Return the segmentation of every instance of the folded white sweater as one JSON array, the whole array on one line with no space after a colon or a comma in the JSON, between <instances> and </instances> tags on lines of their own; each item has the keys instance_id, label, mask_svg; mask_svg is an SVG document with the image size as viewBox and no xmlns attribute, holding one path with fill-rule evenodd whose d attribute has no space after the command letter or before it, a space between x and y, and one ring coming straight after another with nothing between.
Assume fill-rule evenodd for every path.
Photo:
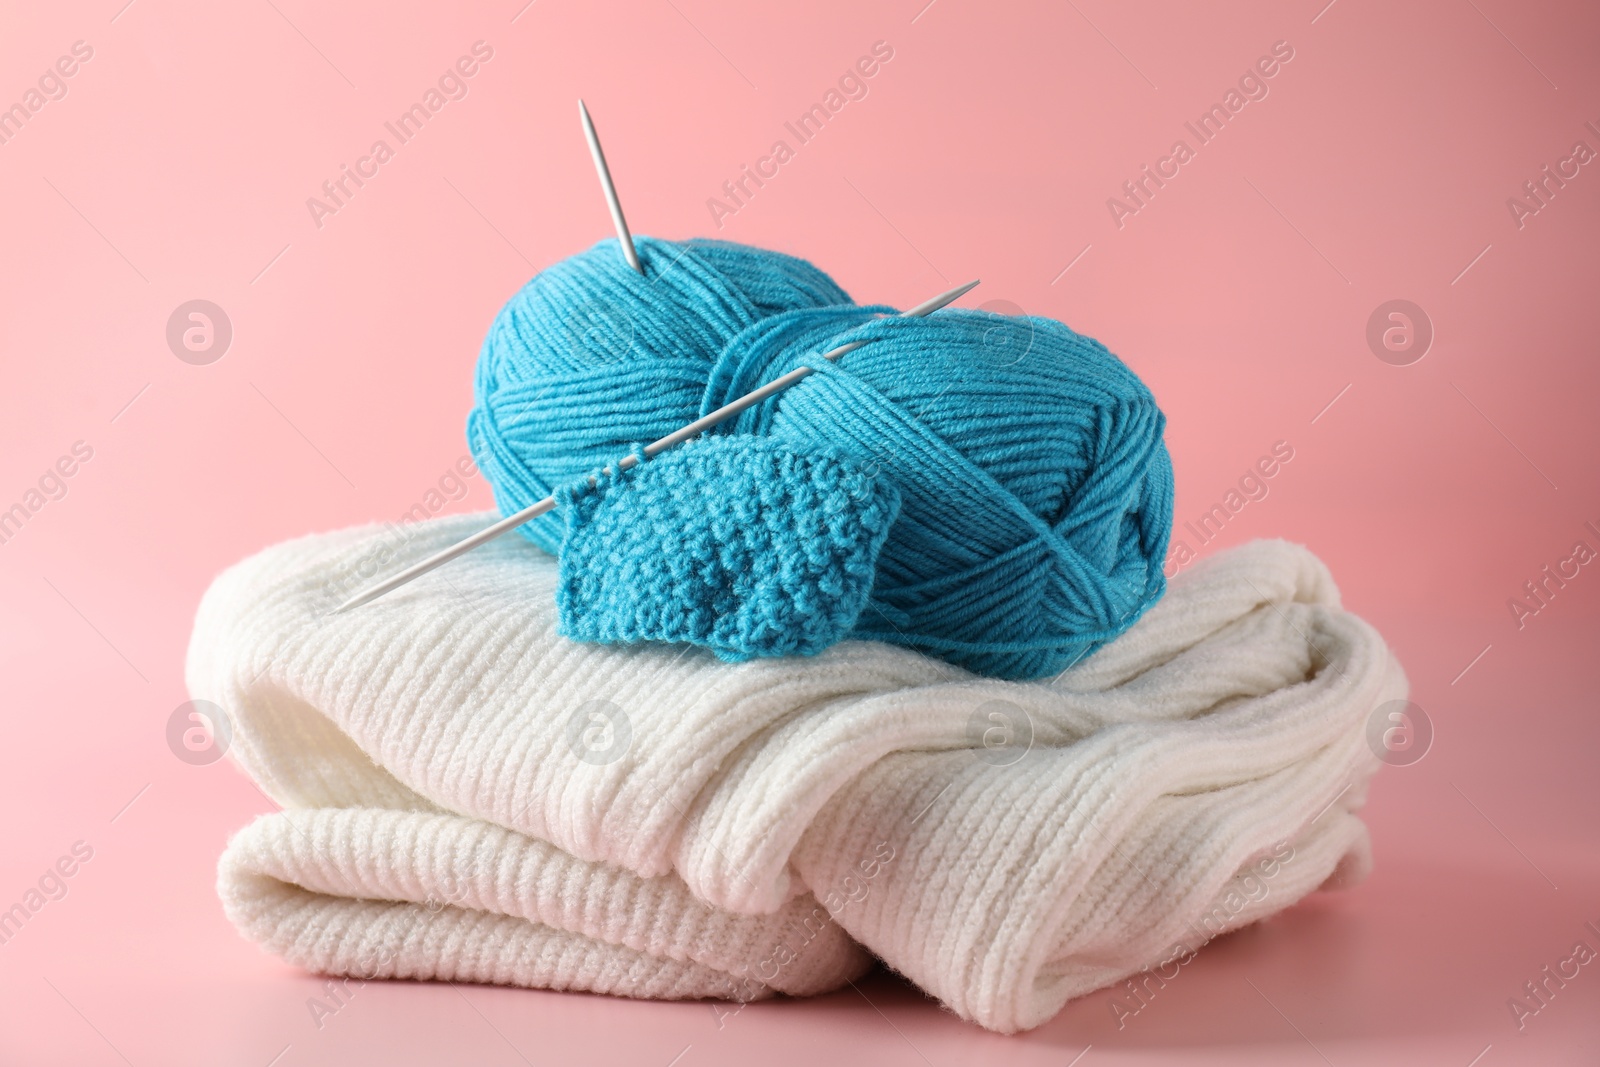
<instances>
[{"instance_id":1,"label":"folded white sweater","mask_svg":"<svg viewBox=\"0 0 1600 1067\"><path fill-rule=\"evenodd\" d=\"M746 998L827 991L859 975L875 954L967 1019L1007 1033L1043 1023L1067 1001L1285 907L1317 887L1360 879L1369 864L1366 830L1355 814L1377 762L1364 737L1370 712L1407 692L1403 673L1373 629L1342 610L1327 570L1302 547L1257 541L1192 567L1131 631L1052 682L1002 683L887 645L844 642L817 656L727 664L692 646L609 647L574 643L555 634L555 561L521 539L504 538L357 611L326 613L374 571L393 566L385 535L368 528L294 540L229 569L203 598L187 665L191 695L216 702L233 718L232 756L284 810L261 818L231 840L218 884L229 917L246 935L300 966L330 974L446 978L663 998ZM482 515L412 526L405 556L419 558L481 526Z\"/></svg>"}]
</instances>

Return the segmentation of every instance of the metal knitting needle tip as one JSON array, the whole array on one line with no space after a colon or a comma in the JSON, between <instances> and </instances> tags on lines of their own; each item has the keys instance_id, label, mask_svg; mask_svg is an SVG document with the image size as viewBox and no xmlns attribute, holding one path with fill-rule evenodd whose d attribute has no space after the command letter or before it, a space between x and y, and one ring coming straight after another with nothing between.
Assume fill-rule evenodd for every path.
<instances>
[{"instance_id":1,"label":"metal knitting needle tip","mask_svg":"<svg viewBox=\"0 0 1600 1067\"><path fill-rule=\"evenodd\" d=\"M580 116L584 131L611 215L624 256L631 267L642 276L643 272L628 226L626 222L602 148L587 108L581 97L579 101Z\"/></svg>"},{"instance_id":2,"label":"metal knitting needle tip","mask_svg":"<svg viewBox=\"0 0 1600 1067\"><path fill-rule=\"evenodd\" d=\"M970 282L952 289L901 313L899 317L914 318L924 317L949 304L980 284L981 279L975 279ZM838 347L823 355L824 359L833 360L864 345L866 341L855 341Z\"/></svg>"},{"instance_id":3,"label":"metal knitting needle tip","mask_svg":"<svg viewBox=\"0 0 1600 1067\"><path fill-rule=\"evenodd\" d=\"M981 278L973 280L939 295L902 313L902 317L923 317L951 303L980 284Z\"/></svg>"},{"instance_id":4,"label":"metal knitting needle tip","mask_svg":"<svg viewBox=\"0 0 1600 1067\"><path fill-rule=\"evenodd\" d=\"M558 505L553 495L547 497L503 519L353 596L328 614L335 615L366 604L521 525L554 509ZM801 366L687 425L679 430L646 446L642 452L648 458L691 438L778 393L813 373L813 367ZM978 279L937 296L902 313L900 317L923 317L946 306L979 284ZM858 341L839 346L822 355L823 360L835 360L867 342ZM637 465L637 458L630 453L617 462L616 467L620 472Z\"/></svg>"}]
</instances>

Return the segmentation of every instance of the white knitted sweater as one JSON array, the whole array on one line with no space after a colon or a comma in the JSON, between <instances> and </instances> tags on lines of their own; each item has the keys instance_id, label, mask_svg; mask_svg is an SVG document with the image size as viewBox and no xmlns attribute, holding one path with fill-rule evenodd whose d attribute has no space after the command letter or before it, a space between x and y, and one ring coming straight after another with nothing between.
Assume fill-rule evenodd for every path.
<instances>
[{"instance_id":1,"label":"white knitted sweater","mask_svg":"<svg viewBox=\"0 0 1600 1067\"><path fill-rule=\"evenodd\" d=\"M984 679L902 649L855 641L815 656L727 664L694 647L578 645L555 634L556 562L519 538L504 538L362 609L335 617L326 613L371 572L394 565L376 527L300 539L265 551L224 573L202 600L187 664L191 695L218 703L233 720L232 756L282 808L236 834L221 861L219 888L228 916L244 933L295 964L329 974L459 979L665 999L820 993L859 976L875 954L965 1018L1006 1033L1039 1025L1074 997L1196 948L1208 937L1274 913L1320 886L1360 879L1370 863L1366 830L1355 814L1377 762L1364 737L1370 712L1407 692L1404 675L1373 628L1342 610L1327 570L1300 546L1258 541L1194 566L1132 630L1055 681L1021 684ZM484 523L475 515L413 526L407 557L433 552Z\"/></svg>"}]
</instances>

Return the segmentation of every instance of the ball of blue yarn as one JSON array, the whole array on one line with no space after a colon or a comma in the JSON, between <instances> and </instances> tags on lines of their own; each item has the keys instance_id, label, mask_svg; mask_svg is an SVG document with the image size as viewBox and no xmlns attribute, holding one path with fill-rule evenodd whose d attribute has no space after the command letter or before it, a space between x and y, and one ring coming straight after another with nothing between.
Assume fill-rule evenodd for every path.
<instances>
[{"instance_id":1,"label":"ball of blue yarn","mask_svg":"<svg viewBox=\"0 0 1600 1067\"><path fill-rule=\"evenodd\" d=\"M817 373L713 432L764 437L800 453L835 455L893 483L901 509L878 556L871 598L848 636L907 646L991 676L1020 679L1057 673L1128 628L1164 591L1162 568L1171 526L1173 483L1161 412L1145 384L1101 344L1052 319L947 309L922 319L890 318L893 308L857 306L827 275L802 259L711 239L676 242L638 237L642 276L629 268L613 239L551 266L518 291L495 319L480 353L468 438L505 514L574 483L633 449L804 363ZM562 517L550 514L521 527L522 534L553 554L562 549ZM867 343L831 364L817 354L856 339Z\"/></svg>"}]
</instances>

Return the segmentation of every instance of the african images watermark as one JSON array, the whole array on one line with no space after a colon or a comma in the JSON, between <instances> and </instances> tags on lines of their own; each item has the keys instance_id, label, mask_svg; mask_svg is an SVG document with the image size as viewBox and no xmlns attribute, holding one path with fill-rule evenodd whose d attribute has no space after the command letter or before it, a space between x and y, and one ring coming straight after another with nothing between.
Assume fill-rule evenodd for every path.
<instances>
[{"instance_id":1,"label":"african images watermark","mask_svg":"<svg viewBox=\"0 0 1600 1067\"><path fill-rule=\"evenodd\" d=\"M346 974L324 981L320 994L306 998L306 1007L314 1024L319 1031L325 1027L326 1021L348 1008L354 997L368 982L383 976L397 955L392 949L383 948L369 965L358 965L356 973Z\"/></svg>"},{"instance_id":2,"label":"african images watermark","mask_svg":"<svg viewBox=\"0 0 1600 1067\"><path fill-rule=\"evenodd\" d=\"M399 148L410 142L434 116L438 115L449 102L464 99L469 93L469 82L494 55L494 49L482 39L473 43L468 54L462 55L438 77L436 83L425 90L420 99L401 112L394 120L385 122L384 127L394 144L387 138L376 139L365 154L357 158L353 164L341 164L338 175L322 184L321 195L307 198L306 206L316 229L323 229L325 217L338 214L370 180L377 176L382 166L394 158Z\"/></svg>"},{"instance_id":3,"label":"african images watermark","mask_svg":"<svg viewBox=\"0 0 1600 1067\"><path fill-rule=\"evenodd\" d=\"M219 305L206 299L192 299L176 307L169 317L166 328L166 337L169 348L178 359L191 365L204 366L215 362L225 355L231 344L233 333L231 319Z\"/></svg>"},{"instance_id":4,"label":"african images watermark","mask_svg":"<svg viewBox=\"0 0 1600 1067\"><path fill-rule=\"evenodd\" d=\"M1226 525L1250 503L1265 500L1270 492L1269 482L1295 457L1294 447L1284 439L1273 444L1270 453L1262 456L1237 480L1237 488L1230 488L1221 499L1194 520L1184 522L1182 528L1202 547L1218 537ZM1180 537L1175 535L1162 570L1167 578L1172 578L1184 567L1198 558L1198 552Z\"/></svg>"},{"instance_id":5,"label":"african images watermark","mask_svg":"<svg viewBox=\"0 0 1600 1067\"><path fill-rule=\"evenodd\" d=\"M375 952L363 952L349 972L324 982L320 994L306 998L306 1008L318 1030L325 1028L326 1021L348 1008L355 995L370 981L393 974L393 964L400 950L386 945ZM468 895L451 874L446 880L451 883L442 897L430 896L421 902L409 902L396 906L399 910L415 914L419 910L435 915L447 907L459 904Z\"/></svg>"},{"instance_id":6,"label":"african images watermark","mask_svg":"<svg viewBox=\"0 0 1600 1067\"><path fill-rule=\"evenodd\" d=\"M63 499L68 495L69 487L68 481L94 456L94 450L86 441L80 440L73 443L68 453L62 455L40 475L35 484L24 491L16 502L7 507L0 501L0 545L9 543L29 520L51 502Z\"/></svg>"},{"instance_id":7,"label":"african images watermark","mask_svg":"<svg viewBox=\"0 0 1600 1067\"><path fill-rule=\"evenodd\" d=\"M869 91L869 82L894 56L894 48L880 39L871 46L870 54L864 55L842 73L834 85L828 88L820 100L795 119L782 123L787 136L775 140L766 154L758 158L754 164L741 164L740 174L722 184L722 196L708 197L706 205L717 228L721 230L724 218L736 214L746 206L760 189L779 174L782 166L795 158L798 150L818 135L829 122L836 118L849 102L865 99Z\"/></svg>"},{"instance_id":8,"label":"african images watermark","mask_svg":"<svg viewBox=\"0 0 1600 1067\"><path fill-rule=\"evenodd\" d=\"M752 975L756 980L769 984L776 979L784 968L798 959L801 951L848 908L858 905L870 896L870 883L881 874L896 857L896 851L887 841L878 843L871 855L859 861L854 870L841 879L839 887L829 890L818 898L818 905L803 917L791 921L771 946L768 954L756 964Z\"/></svg>"},{"instance_id":9,"label":"african images watermark","mask_svg":"<svg viewBox=\"0 0 1600 1067\"><path fill-rule=\"evenodd\" d=\"M220 760L229 748L232 738L232 723L223 708L211 701L200 699L181 703L169 716L165 729L165 738L170 751L181 761L192 766L207 766Z\"/></svg>"},{"instance_id":10,"label":"african images watermark","mask_svg":"<svg viewBox=\"0 0 1600 1067\"><path fill-rule=\"evenodd\" d=\"M734 1009L721 1009L713 1002L711 1008L719 1029L779 976L784 968L798 959L801 951L843 913L852 907L859 905L869 897L873 880L879 877L896 858L897 852L888 841L880 841L869 856L861 860L840 880L839 885L818 896L818 905L804 916L791 920L771 946L769 953L752 968L745 967L745 978L730 981L729 991L725 998L738 1004Z\"/></svg>"},{"instance_id":11,"label":"african images watermark","mask_svg":"<svg viewBox=\"0 0 1600 1067\"><path fill-rule=\"evenodd\" d=\"M1365 732L1369 748L1380 761L1389 766L1408 766L1420 761L1430 751L1434 733L1431 718L1421 706L1409 700L1395 699L1377 705L1369 715Z\"/></svg>"},{"instance_id":12,"label":"african images watermark","mask_svg":"<svg viewBox=\"0 0 1600 1067\"><path fill-rule=\"evenodd\" d=\"M94 848L82 839L72 844L68 853L62 855L40 875L35 884L30 886L14 904L0 913L0 947L8 944L20 933L21 929L51 902L64 899L69 893L69 881L94 855Z\"/></svg>"},{"instance_id":13,"label":"african images watermark","mask_svg":"<svg viewBox=\"0 0 1600 1067\"><path fill-rule=\"evenodd\" d=\"M1031 719L1026 710L1011 702L997 699L981 703L969 716L966 732L968 747L974 759L992 766L1010 766L1018 762L1031 750L1035 736Z\"/></svg>"},{"instance_id":14,"label":"african images watermark","mask_svg":"<svg viewBox=\"0 0 1600 1067\"><path fill-rule=\"evenodd\" d=\"M1554 167L1546 163L1535 178L1524 182L1521 195L1506 198L1506 206L1517 229L1524 229L1527 220L1549 206L1556 194L1581 173L1581 168L1596 158L1596 152L1582 139L1574 142L1567 155L1557 160ZM1584 126L1599 139L1600 128L1591 119Z\"/></svg>"},{"instance_id":15,"label":"african images watermark","mask_svg":"<svg viewBox=\"0 0 1600 1067\"><path fill-rule=\"evenodd\" d=\"M34 85L27 87L15 102L0 109L0 147L11 142L21 131L48 103L65 99L69 90L68 82L94 55L94 48L82 39L71 44L70 54L63 54L39 76Z\"/></svg>"},{"instance_id":16,"label":"african images watermark","mask_svg":"<svg viewBox=\"0 0 1600 1067\"><path fill-rule=\"evenodd\" d=\"M1107 1004L1120 1030L1125 1028L1128 1019L1138 1015L1155 999L1156 995L1180 974L1181 968L1194 960L1198 950L1205 942L1232 928L1237 917L1249 904L1263 902L1270 894L1270 881L1295 859L1295 849L1286 842L1280 842L1268 853L1238 875L1214 905L1198 919L1199 928L1190 927L1203 935L1195 945L1183 940L1174 944L1164 959L1153 966L1148 966L1126 979L1124 986Z\"/></svg>"},{"instance_id":17,"label":"african images watermark","mask_svg":"<svg viewBox=\"0 0 1600 1067\"><path fill-rule=\"evenodd\" d=\"M1535 979L1525 982L1523 989L1524 997L1513 996L1507 999L1507 1008L1519 1032L1525 1032L1528 1019L1535 1017L1548 1007L1562 989L1579 977L1583 969L1596 959L1596 952L1586 941L1579 939L1573 946L1569 954L1555 963L1545 965ZM1585 926L1590 934L1600 939L1600 927L1593 921L1586 921Z\"/></svg>"},{"instance_id":18,"label":"african images watermark","mask_svg":"<svg viewBox=\"0 0 1600 1067\"><path fill-rule=\"evenodd\" d=\"M622 758L632 746L631 721L625 712L613 702L601 698L585 702L575 708L568 718L566 733L569 749L581 762L594 766L606 766Z\"/></svg>"},{"instance_id":19,"label":"african images watermark","mask_svg":"<svg viewBox=\"0 0 1600 1067\"><path fill-rule=\"evenodd\" d=\"M1507 606L1519 631L1523 630L1529 620L1548 608L1559 592L1580 575L1583 567L1596 558L1596 550L1580 537L1572 546L1565 558L1558 558L1554 564L1546 563L1535 577L1524 583L1522 596L1508 598ZM1593 522L1585 522L1586 530L1600 541L1600 531Z\"/></svg>"},{"instance_id":20,"label":"african images watermark","mask_svg":"<svg viewBox=\"0 0 1600 1067\"><path fill-rule=\"evenodd\" d=\"M348 975L335 979L330 979L324 982L320 996L307 997L306 1006L318 1030L323 1029L327 1019L337 1015L347 1007L353 998L366 984L370 979Z\"/></svg>"},{"instance_id":21,"label":"african images watermark","mask_svg":"<svg viewBox=\"0 0 1600 1067\"><path fill-rule=\"evenodd\" d=\"M1172 947L1167 958L1152 967L1147 966L1136 975L1125 980L1124 988L1109 1001L1109 1008L1120 1030L1126 1028L1127 1020L1140 1014L1155 998L1158 992L1181 973L1181 968L1196 959L1196 950L1181 942Z\"/></svg>"},{"instance_id":22,"label":"african images watermark","mask_svg":"<svg viewBox=\"0 0 1600 1067\"><path fill-rule=\"evenodd\" d=\"M1369 349L1380 360L1392 366L1408 366L1421 360L1430 349L1434 334L1433 324L1426 311L1413 301L1402 299L1393 299L1380 304L1369 316L1366 331L1366 337Z\"/></svg>"},{"instance_id":23,"label":"african images watermark","mask_svg":"<svg viewBox=\"0 0 1600 1067\"><path fill-rule=\"evenodd\" d=\"M1123 183L1122 191L1125 198L1109 197L1106 204L1112 222L1119 230L1125 227L1127 218L1137 214L1147 207L1158 191L1181 173L1181 168L1196 158L1199 150L1213 140L1252 102L1264 100L1270 93L1269 83L1295 56L1295 50L1286 40L1280 40L1272 45L1270 54L1261 56L1238 78L1237 87L1229 87L1219 102L1212 105L1194 120L1183 124L1194 144L1187 137L1175 140L1167 154L1142 167L1140 175Z\"/></svg>"},{"instance_id":24,"label":"african images watermark","mask_svg":"<svg viewBox=\"0 0 1600 1067\"><path fill-rule=\"evenodd\" d=\"M344 600L359 589L369 584L395 560L400 552L417 536L416 529L417 524L437 514L450 502L463 500L470 492L469 480L478 475L478 469L471 455L462 455L436 479L419 500L402 513L397 522L385 522L382 536L373 543L357 558L342 566L325 584L324 589L330 599Z\"/></svg>"}]
</instances>

